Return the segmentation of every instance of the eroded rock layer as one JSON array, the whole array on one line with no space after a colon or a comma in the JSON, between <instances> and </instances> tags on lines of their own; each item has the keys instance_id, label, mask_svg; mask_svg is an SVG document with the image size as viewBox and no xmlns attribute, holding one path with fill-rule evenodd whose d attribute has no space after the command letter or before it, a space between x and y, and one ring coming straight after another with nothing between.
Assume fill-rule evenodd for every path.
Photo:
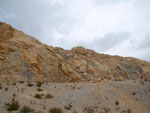
<instances>
[{"instance_id":1,"label":"eroded rock layer","mask_svg":"<svg viewBox=\"0 0 150 113\"><path fill-rule=\"evenodd\" d=\"M150 78L150 63L148 62L133 58L126 58L118 56L111 56L103 54L96 53L95 51L81 47L76 47L69 50L65 50L61 48L57 47L52 47L44 44L32 37L23 33L23 32L17 30L7 24L0 22L0 76L1 80L7 80L7 81L24 79L27 80L43 81L52 82L89 82L100 82L106 80L123 80L145 78L149 80Z\"/></svg>"}]
</instances>

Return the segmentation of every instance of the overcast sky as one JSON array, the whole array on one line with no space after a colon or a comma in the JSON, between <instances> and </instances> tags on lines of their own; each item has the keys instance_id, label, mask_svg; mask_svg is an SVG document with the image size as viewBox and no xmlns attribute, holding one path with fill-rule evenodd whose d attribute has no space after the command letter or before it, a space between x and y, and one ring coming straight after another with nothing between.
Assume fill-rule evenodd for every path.
<instances>
[{"instance_id":1,"label":"overcast sky","mask_svg":"<svg viewBox=\"0 0 150 113\"><path fill-rule=\"evenodd\" d=\"M108 54L114 55L129 56L136 57L141 59L150 61L150 0L0 0L0 21L5 22L22 31L26 33L35 37L44 43L54 46L58 46L62 47L66 49L70 49L75 46L83 46L87 48L93 49L98 52Z\"/></svg>"}]
</instances>

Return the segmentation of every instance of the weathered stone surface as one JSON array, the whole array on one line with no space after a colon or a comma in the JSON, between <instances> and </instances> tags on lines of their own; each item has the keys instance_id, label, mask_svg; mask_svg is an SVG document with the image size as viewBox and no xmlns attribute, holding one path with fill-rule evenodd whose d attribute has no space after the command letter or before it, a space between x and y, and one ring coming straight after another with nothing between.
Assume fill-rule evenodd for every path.
<instances>
[{"instance_id":1,"label":"weathered stone surface","mask_svg":"<svg viewBox=\"0 0 150 113\"><path fill-rule=\"evenodd\" d=\"M0 27L1 25L0 30L0 42L6 41L7 40L13 37L14 30L10 25L2 23L1 21L0 23Z\"/></svg>"},{"instance_id":2,"label":"weathered stone surface","mask_svg":"<svg viewBox=\"0 0 150 113\"><path fill-rule=\"evenodd\" d=\"M8 77L8 74L12 79L16 75L23 79L30 80L37 80L51 82L88 82L86 81L95 82L99 82L107 80L118 80L137 79L145 76L150 79L150 63L148 62L133 58L125 58L117 56L111 56L103 54L96 53L95 51L79 46L80 47L75 47L70 50L65 50L61 48L57 47L53 47L43 44L34 38L19 31L7 24L0 22L0 79Z\"/></svg>"}]
</instances>

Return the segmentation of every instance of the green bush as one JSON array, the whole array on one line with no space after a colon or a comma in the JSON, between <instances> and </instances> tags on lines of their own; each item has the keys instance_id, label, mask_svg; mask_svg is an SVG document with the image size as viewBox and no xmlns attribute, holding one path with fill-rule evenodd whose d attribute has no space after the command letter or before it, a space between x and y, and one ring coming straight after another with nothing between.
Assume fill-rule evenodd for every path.
<instances>
[{"instance_id":1,"label":"green bush","mask_svg":"<svg viewBox=\"0 0 150 113\"><path fill-rule=\"evenodd\" d=\"M19 102L17 101L13 101L10 103L6 103L5 105L8 111L17 111L19 108Z\"/></svg>"},{"instance_id":2,"label":"green bush","mask_svg":"<svg viewBox=\"0 0 150 113\"><path fill-rule=\"evenodd\" d=\"M59 108L53 108L49 110L49 113L63 113L61 109Z\"/></svg>"}]
</instances>

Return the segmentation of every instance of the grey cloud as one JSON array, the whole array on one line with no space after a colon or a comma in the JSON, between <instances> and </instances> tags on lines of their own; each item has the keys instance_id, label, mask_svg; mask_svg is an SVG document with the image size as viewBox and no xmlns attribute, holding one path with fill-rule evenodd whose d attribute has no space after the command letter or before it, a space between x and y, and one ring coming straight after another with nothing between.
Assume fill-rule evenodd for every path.
<instances>
[{"instance_id":1,"label":"grey cloud","mask_svg":"<svg viewBox=\"0 0 150 113\"><path fill-rule=\"evenodd\" d=\"M84 45L86 47L94 49L99 52L103 52L108 51L108 50L113 48L114 47L119 46L130 38L130 33L126 32L116 33L111 32L106 34L102 37L99 37L95 38L92 42L88 43L89 42L80 42L79 45Z\"/></svg>"},{"instance_id":2,"label":"grey cloud","mask_svg":"<svg viewBox=\"0 0 150 113\"><path fill-rule=\"evenodd\" d=\"M106 5L114 3L112 4L116 3L119 3L123 1L124 0L112 0L114 1L110 0L95 0L95 4L103 4L101 5L105 4ZM126 1L127 1L128 0L126 0Z\"/></svg>"},{"instance_id":3,"label":"grey cloud","mask_svg":"<svg viewBox=\"0 0 150 113\"><path fill-rule=\"evenodd\" d=\"M143 38L137 48L138 49L150 49L150 34L148 35L144 38Z\"/></svg>"},{"instance_id":4,"label":"grey cloud","mask_svg":"<svg viewBox=\"0 0 150 113\"><path fill-rule=\"evenodd\" d=\"M42 40L42 37L45 32L49 32L49 34L56 30L60 32L65 32L65 28L67 28L68 28L70 23L72 23L72 20L65 14L66 8L60 4L55 4L51 5L46 3L35 0L1 0L0 7L0 15L2 15L1 20L2 21L4 21L25 32L25 33L30 34ZM6 18L7 15L13 15L16 17L12 18ZM43 31L43 28L47 30L48 31ZM42 32L42 36L40 36L40 32ZM62 25L64 28L61 28Z\"/></svg>"},{"instance_id":5,"label":"grey cloud","mask_svg":"<svg viewBox=\"0 0 150 113\"><path fill-rule=\"evenodd\" d=\"M139 57L146 60L150 61L150 34L148 34L144 37L146 38L141 39L141 40L137 46L135 50L135 51L139 52Z\"/></svg>"}]
</instances>

